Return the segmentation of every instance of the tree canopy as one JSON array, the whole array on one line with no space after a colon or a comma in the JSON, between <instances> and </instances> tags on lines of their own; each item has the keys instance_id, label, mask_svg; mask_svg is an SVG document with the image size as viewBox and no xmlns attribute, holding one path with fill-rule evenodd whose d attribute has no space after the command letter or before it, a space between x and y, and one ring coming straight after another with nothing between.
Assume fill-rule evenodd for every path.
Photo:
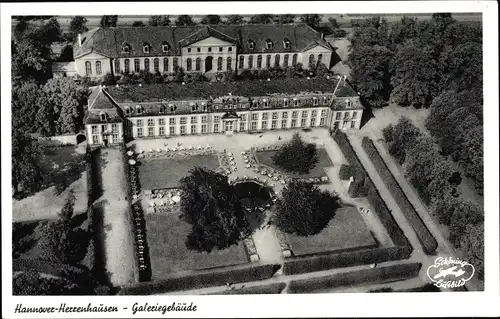
<instances>
[{"instance_id":1,"label":"tree canopy","mask_svg":"<svg viewBox=\"0 0 500 319\"><path fill-rule=\"evenodd\" d=\"M15 196L19 192L20 185L23 191L32 192L39 190L43 183L43 168L40 163L43 156L42 148L38 140L17 130L14 130L12 136L12 184Z\"/></svg>"},{"instance_id":2,"label":"tree canopy","mask_svg":"<svg viewBox=\"0 0 500 319\"><path fill-rule=\"evenodd\" d=\"M321 16L318 14L305 14L300 17L301 22L308 24L310 26L315 27L319 27L320 21L321 23L322 16Z\"/></svg>"},{"instance_id":3,"label":"tree canopy","mask_svg":"<svg viewBox=\"0 0 500 319\"><path fill-rule=\"evenodd\" d=\"M134 21L132 25L134 27L142 27L146 25L142 22L143 21L138 20L136 21Z\"/></svg>"},{"instance_id":4,"label":"tree canopy","mask_svg":"<svg viewBox=\"0 0 500 319\"><path fill-rule=\"evenodd\" d=\"M278 24L287 24L294 23L295 21L296 16L293 14L278 14L280 15L276 15L274 19L274 22Z\"/></svg>"},{"instance_id":5,"label":"tree canopy","mask_svg":"<svg viewBox=\"0 0 500 319\"><path fill-rule=\"evenodd\" d=\"M88 29L86 25L87 21L87 20L85 17L81 16L76 16L71 19L69 28L70 30L70 32L72 32L76 34L82 33L88 31Z\"/></svg>"},{"instance_id":6,"label":"tree canopy","mask_svg":"<svg viewBox=\"0 0 500 319\"><path fill-rule=\"evenodd\" d=\"M148 22L150 26L168 26L171 22L168 15L154 15L150 17Z\"/></svg>"},{"instance_id":7,"label":"tree canopy","mask_svg":"<svg viewBox=\"0 0 500 319\"><path fill-rule=\"evenodd\" d=\"M273 20L274 16L270 14L261 14L257 15L254 15L250 17L249 23L254 24L269 24L273 22Z\"/></svg>"},{"instance_id":8,"label":"tree canopy","mask_svg":"<svg viewBox=\"0 0 500 319\"><path fill-rule=\"evenodd\" d=\"M179 15L175 21L176 26L190 26L195 25L195 23L190 15Z\"/></svg>"},{"instance_id":9,"label":"tree canopy","mask_svg":"<svg viewBox=\"0 0 500 319\"><path fill-rule=\"evenodd\" d=\"M205 15L200 22L201 24L210 25L214 25L221 24L222 22L221 17L218 15Z\"/></svg>"},{"instance_id":10,"label":"tree canopy","mask_svg":"<svg viewBox=\"0 0 500 319\"><path fill-rule=\"evenodd\" d=\"M340 208L340 201L338 195L327 191L322 191L314 184L296 181L292 181L283 188L282 195L276 202L276 211L274 216L274 220L278 228L284 232L301 236L308 236L316 234L322 231L328 224L333 217L337 209Z\"/></svg>"},{"instance_id":11,"label":"tree canopy","mask_svg":"<svg viewBox=\"0 0 500 319\"><path fill-rule=\"evenodd\" d=\"M116 15L103 15L100 21L100 25L102 28L115 27L117 26L118 18L118 16Z\"/></svg>"},{"instance_id":12,"label":"tree canopy","mask_svg":"<svg viewBox=\"0 0 500 319\"><path fill-rule=\"evenodd\" d=\"M80 294L80 290L78 286L66 280L60 278L44 277L41 274L34 270L29 270L13 276L13 295L71 295Z\"/></svg>"},{"instance_id":13,"label":"tree canopy","mask_svg":"<svg viewBox=\"0 0 500 319\"><path fill-rule=\"evenodd\" d=\"M303 173L308 173L316 164L318 160L316 145L312 143L305 143L297 132L295 133L290 142L284 144L276 154L272 158L275 164L283 168L288 172Z\"/></svg>"},{"instance_id":14,"label":"tree canopy","mask_svg":"<svg viewBox=\"0 0 500 319\"><path fill-rule=\"evenodd\" d=\"M244 19L243 16L235 14L236 15L228 15L226 20L227 24L235 25L239 24L243 24L244 23Z\"/></svg>"},{"instance_id":15,"label":"tree canopy","mask_svg":"<svg viewBox=\"0 0 500 319\"><path fill-rule=\"evenodd\" d=\"M180 180L181 200L181 218L191 225L192 228L186 240L186 244L188 248L193 250L210 252L214 249L223 249L237 243L241 239L247 236L249 230L244 211L237 196L233 186L228 184L227 177L215 172L200 167L196 167L185 177Z\"/></svg>"}]
</instances>

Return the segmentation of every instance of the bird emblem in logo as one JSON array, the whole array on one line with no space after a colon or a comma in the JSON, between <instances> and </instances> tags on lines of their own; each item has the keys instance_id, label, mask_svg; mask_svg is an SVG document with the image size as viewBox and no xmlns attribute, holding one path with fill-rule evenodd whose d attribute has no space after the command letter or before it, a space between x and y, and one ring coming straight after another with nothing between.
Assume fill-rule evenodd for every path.
<instances>
[{"instance_id":1,"label":"bird emblem in logo","mask_svg":"<svg viewBox=\"0 0 500 319\"><path fill-rule=\"evenodd\" d=\"M447 289L460 287L465 285L465 283L471 279L475 272L474 266L468 262L450 257L437 257L433 265L429 266L427 270L427 274L435 286Z\"/></svg>"}]
</instances>

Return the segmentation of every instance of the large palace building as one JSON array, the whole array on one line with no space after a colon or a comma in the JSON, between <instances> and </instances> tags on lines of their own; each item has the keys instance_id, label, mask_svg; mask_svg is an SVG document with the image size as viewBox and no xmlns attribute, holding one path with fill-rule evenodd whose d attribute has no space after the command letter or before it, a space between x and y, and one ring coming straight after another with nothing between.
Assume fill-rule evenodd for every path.
<instances>
[{"instance_id":1,"label":"large palace building","mask_svg":"<svg viewBox=\"0 0 500 319\"><path fill-rule=\"evenodd\" d=\"M179 66L186 72L199 72L207 75L228 71L257 70L279 66L283 68L301 63L304 69L323 63L326 67L331 68L333 49L321 33L304 24L268 25L236 25L141 27L97 28L79 35L73 46L74 62L56 64L53 68L55 76L79 75L97 79L107 74L136 73L142 71L165 74L173 72Z\"/></svg>"},{"instance_id":2,"label":"large palace building","mask_svg":"<svg viewBox=\"0 0 500 319\"><path fill-rule=\"evenodd\" d=\"M346 130L360 128L363 109L358 96L342 76L330 78L294 79L252 80L232 82L202 82L186 84L174 83L169 84L137 85L101 87L94 89L89 99L85 121L87 140L90 145L103 145L114 144L136 138L158 138L181 135L206 134L218 133L227 134L242 132L257 132L261 131L320 127Z\"/></svg>"}]
</instances>

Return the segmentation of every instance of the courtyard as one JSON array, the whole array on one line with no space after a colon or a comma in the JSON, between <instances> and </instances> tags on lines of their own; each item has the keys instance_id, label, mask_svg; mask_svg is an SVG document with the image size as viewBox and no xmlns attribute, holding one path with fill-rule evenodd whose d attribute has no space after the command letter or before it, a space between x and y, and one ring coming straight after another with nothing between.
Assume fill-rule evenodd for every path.
<instances>
[{"instance_id":1,"label":"courtyard","mask_svg":"<svg viewBox=\"0 0 500 319\"><path fill-rule=\"evenodd\" d=\"M353 199L347 195L347 184L338 178L338 168L346 162L340 150L326 129L314 129L310 131L298 130L268 132L261 134L250 134L179 136L166 139L150 140L136 140L129 143L126 147L138 150L155 150L182 146L193 148L192 155L185 151L179 156L164 152L157 158L147 158L139 159L138 167L141 189L146 190L173 188L178 187L178 181L196 166L203 166L213 170L221 166L221 158L229 155L235 169L229 171L228 179L233 180L253 179L266 183L279 195L285 185L267 181L247 165L243 153L248 154L249 149L281 144L289 141L297 131L306 143L315 143L318 148L319 162L309 174L314 177L327 176L328 182L318 186L322 189L338 193L346 207L339 209L329 225L320 233L314 236L304 237L285 235L284 239L296 256L302 256L388 245L392 244L385 229L375 214L359 214L357 207L371 208L365 198ZM189 224L179 219L180 212L176 204L168 211L151 209L149 199L143 198L141 202L145 211L146 229L151 262L152 280L157 280L176 273L241 264L249 262L248 249L241 243L220 251L205 253L188 250L185 244L186 237L189 231ZM274 225L262 228L272 215L272 208L265 210L252 229L252 238L260 261L267 262L282 262L284 258L280 235ZM271 157L275 151L258 151L257 156L259 161L274 169ZM200 155L199 148L209 146L212 154ZM303 174L294 177L304 178Z\"/></svg>"}]
</instances>

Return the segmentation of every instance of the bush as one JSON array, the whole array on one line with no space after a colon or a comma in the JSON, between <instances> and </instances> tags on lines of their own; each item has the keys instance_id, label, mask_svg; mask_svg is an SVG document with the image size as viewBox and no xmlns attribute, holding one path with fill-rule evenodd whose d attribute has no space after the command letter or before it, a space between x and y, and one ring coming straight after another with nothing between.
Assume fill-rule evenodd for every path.
<instances>
[{"instance_id":1,"label":"bush","mask_svg":"<svg viewBox=\"0 0 500 319\"><path fill-rule=\"evenodd\" d=\"M122 288L119 293L121 295L147 295L170 292L171 291L178 291L215 286L220 286L225 285L229 282L234 283L240 283L267 279L273 276L276 271L280 268L280 264L267 264L265 265L247 265L240 267L233 267L229 270L225 269L217 270L207 270L183 276L177 276L162 280L149 282L138 283Z\"/></svg>"},{"instance_id":2,"label":"bush","mask_svg":"<svg viewBox=\"0 0 500 319\"><path fill-rule=\"evenodd\" d=\"M249 287L239 288L241 289L227 290L216 293L210 293L210 295L224 295L247 294L280 294L286 286L286 283L274 283L266 285Z\"/></svg>"},{"instance_id":3,"label":"bush","mask_svg":"<svg viewBox=\"0 0 500 319\"><path fill-rule=\"evenodd\" d=\"M358 265L378 263L394 260L408 259L412 251L411 246L400 246L398 247L386 247L336 253L318 256L291 258L286 260L284 264L283 273L287 275L292 275L325 270L336 268L349 267Z\"/></svg>"},{"instance_id":4,"label":"bush","mask_svg":"<svg viewBox=\"0 0 500 319\"><path fill-rule=\"evenodd\" d=\"M438 246L437 242L423 222L411 203L409 201L383 160L372 142L368 137L364 137L362 141L362 146L366 153L367 153L382 179L384 183L391 193L396 202L416 233L419 240L423 247L424 251L428 254L434 253Z\"/></svg>"},{"instance_id":5,"label":"bush","mask_svg":"<svg viewBox=\"0 0 500 319\"><path fill-rule=\"evenodd\" d=\"M333 31L333 34L335 38L342 38L347 36L347 31L343 29L337 29Z\"/></svg>"},{"instance_id":6,"label":"bush","mask_svg":"<svg viewBox=\"0 0 500 319\"><path fill-rule=\"evenodd\" d=\"M289 285L289 293L304 293L311 292L322 289L326 289L344 286L349 286L374 283L380 283L384 282L402 280L418 276L421 267L421 263L409 263L403 264L381 267L370 269L365 269L343 273L339 273L325 276L291 281Z\"/></svg>"},{"instance_id":7,"label":"bush","mask_svg":"<svg viewBox=\"0 0 500 319\"><path fill-rule=\"evenodd\" d=\"M339 176L341 180L349 180L350 178L351 177L355 175L356 171L357 170L353 167L349 165L342 164L339 171Z\"/></svg>"}]
</instances>

